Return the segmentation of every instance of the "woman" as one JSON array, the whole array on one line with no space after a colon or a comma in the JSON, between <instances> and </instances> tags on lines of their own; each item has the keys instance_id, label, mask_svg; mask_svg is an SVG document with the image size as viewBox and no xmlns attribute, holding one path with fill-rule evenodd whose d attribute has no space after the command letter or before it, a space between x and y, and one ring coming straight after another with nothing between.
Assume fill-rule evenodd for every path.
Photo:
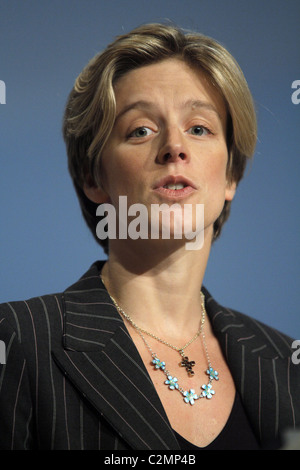
<instances>
[{"instance_id":1,"label":"woman","mask_svg":"<svg viewBox=\"0 0 300 470\"><path fill-rule=\"evenodd\" d=\"M95 237L108 253L108 261L95 263L81 279L63 293L1 305L1 336L7 346L7 362L1 374L1 448L22 449L248 449L277 448L284 429L299 427L300 409L296 396L300 382L299 370L291 362L291 339L245 315L220 307L202 285L212 243L220 234L248 158L253 154L256 140L256 120L251 96L242 73L231 55L214 40L194 33L186 34L174 27L156 24L143 26L117 39L90 62L77 79L66 106L64 129L70 171L85 218ZM129 226L134 220L134 210L125 216L122 196L126 198L126 207L134 209L136 204L145 209L146 218L137 221L149 230L141 237L136 223L135 236L129 236ZM101 207L115 209L117 232L108 227L108 239L100 219ZM162 209L155 219L158 231L153 237L153 207ZM189 246L191 233L201 238L200 246ZM168 237L163 236L166 212L169 216ZM199 220L197 210L204 206L204 217Z\"/></svg>"}]
</instances>

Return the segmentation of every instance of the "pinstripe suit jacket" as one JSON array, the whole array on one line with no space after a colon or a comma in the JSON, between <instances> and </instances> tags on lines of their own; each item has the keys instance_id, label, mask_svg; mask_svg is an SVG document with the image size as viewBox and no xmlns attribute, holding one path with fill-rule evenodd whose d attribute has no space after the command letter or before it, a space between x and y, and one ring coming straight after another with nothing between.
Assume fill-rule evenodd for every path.
<instances>
[{"instance_id":1,"label":"pinstripe suit jacket","mask_svg":"<svg viewBox=\"0 0 300 470\"><path fill-rule=\"evenodd\" d=\"M164 410L150 378L121 318L112 303L99 277L103 262L98 262L75 284L62 293L35 298L22 302L7 303L0 306L0 339L6 343L6 364L0 365L0 449L100 449L104 450L131 449L175 450L179 448ZM207 311L232 373L237 388L240 392L250 421L259 440L264 444L286 428L293 428L300 425L300 367L291 362L291 339L268 327L242 314L223 308L205 290Z\"/></svg>"}]
</instances>

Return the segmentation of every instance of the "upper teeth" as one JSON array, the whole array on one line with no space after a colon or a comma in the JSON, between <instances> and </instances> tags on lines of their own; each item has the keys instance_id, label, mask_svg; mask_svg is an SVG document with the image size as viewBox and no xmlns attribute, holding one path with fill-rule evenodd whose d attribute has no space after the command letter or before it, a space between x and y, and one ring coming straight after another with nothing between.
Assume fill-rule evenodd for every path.
<instances>
[{"instance_id":1,"label":"upper teeth","mask_svg":"<svg viewBox=\"0 0 300 470\"><path fill-rule=\"evenodd\" d=\"M183 189L185 186L184 184L180 183L176 184L168 184L164 186L165 188L175 190Z\"/></svg>"}]
</instances>

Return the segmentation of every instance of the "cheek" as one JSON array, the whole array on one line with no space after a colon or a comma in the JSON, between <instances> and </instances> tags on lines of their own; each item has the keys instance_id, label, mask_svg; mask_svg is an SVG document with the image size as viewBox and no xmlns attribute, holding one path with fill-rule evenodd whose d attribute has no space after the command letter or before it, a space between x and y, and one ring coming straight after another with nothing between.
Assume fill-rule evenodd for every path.
<instances>
[{"instance_id":1,"label":"cheek","mask_svg":"<svg viewBox=\"0 0 300 470\"><path fill-rule=\"evenodd\" d=\"M225 195L226 183L227 156L227 152L220 152L219 154L213 153L207 163L207 164L205 173L207 177L205 182L207 191L211 193L212 191L217 197L221 194Z\"/></svg>"},{"instance_id":2,"label":"cheek","mask_svg":"<svg viewBox=\"0 0 300 470\"><path fill-rule=\"evenodd\" d=\"M221 191L225 191L226 185L226 165L223 165L217 169L216 168L214 169L213 170L211 174L212 183L216 190L218 187Z\"/></svg>"},{"instance_id":3,"label":"cheek","mask_svg":"<svg viewBox=\"0 0 300 470\"><path fill-rule=\"evenodd\" d=\"M131 155L124 155L124 153L116 152L110 152L108 148L103 159L103 179L105 182L105 186L107 193L108 193L113 204L117 202L119 196L132 194L138 188L142 169L140 162Z\"/></svg>"}]
</instances>

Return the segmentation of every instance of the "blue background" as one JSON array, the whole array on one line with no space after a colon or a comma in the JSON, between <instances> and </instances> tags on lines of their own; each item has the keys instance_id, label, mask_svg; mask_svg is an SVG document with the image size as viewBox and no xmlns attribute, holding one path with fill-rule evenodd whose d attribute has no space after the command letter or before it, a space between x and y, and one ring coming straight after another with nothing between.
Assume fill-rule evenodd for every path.
<instances>
[{"instance_id":1,"label":"blue background","mask_svg":"<svg viewBox=\"0 0 300 470\"><path fill-rule=\"evenodd\" d=\"M292 81L300 79L300 4L299 0L142 0L0 0L0 79L6 83L6 104L0 104L1 211L0 215L1 227L0 239L1 259L0 301L17 300L62 290L75 281L97 259L103 258L103 252L93 239L83 220L67 169L65 149L61 133L62 116L66 99L76 77L88 60L120 34L142 23L170 20L180 26L198 31L213 37L225 45L240 63L253 94L258 112L259 133L256 153L234 200L231 216L225 227L221 238L213 247L204 283L219 302L248 314L295 337L300 339L299 294L299 180L300 106L292 103Z\"/></svg>"}]
</instances>

